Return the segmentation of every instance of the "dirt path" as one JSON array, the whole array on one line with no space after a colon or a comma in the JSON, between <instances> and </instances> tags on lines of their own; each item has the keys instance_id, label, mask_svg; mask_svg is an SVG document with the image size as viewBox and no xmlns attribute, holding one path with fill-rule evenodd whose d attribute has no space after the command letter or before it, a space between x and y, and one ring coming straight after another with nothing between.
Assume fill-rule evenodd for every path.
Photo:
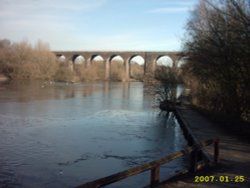
<instances>
[{"instance_id":1,"label":"dirt path","mask_svg":"<svg viewBox=\"0 0 250 188\"><path fill-rule=\"evenodd\" d=\"M208 139L215 138L220 138L220 156L219 165L215 167L205 169L194 174L190 174L184 175L162 185L158 186L158 188L193 188L191 187L198 188L250 188L250 142L246 140L239 136L235 136L234 134L230 132L224 127L219 127L211 122L207 119L197 112L186 106L187 107L179 107L177 111L185 121L187 125L191 129L193 133L200 141L204 141ZM204 183L195 183L195 178L200 179L201 176L209 176L209 181ZM213 155L213 147L208 147L207 150L209 154Z\"/></svg>"}]
</instances>

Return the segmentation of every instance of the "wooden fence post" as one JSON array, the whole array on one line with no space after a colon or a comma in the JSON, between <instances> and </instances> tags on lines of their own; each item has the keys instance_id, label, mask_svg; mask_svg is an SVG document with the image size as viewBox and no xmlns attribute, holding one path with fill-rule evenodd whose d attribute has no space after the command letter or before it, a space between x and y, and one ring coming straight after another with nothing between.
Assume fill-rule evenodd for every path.
<instances>
[{"instance_id":1,"label":"wooden fence post","mask_svg":"<svg viewBox=\"0 0 250 188\"><path fill-rule=\"evenodd\" d=\"M196 172L197 168L198 155L199 151L198 148L195 148L191 153L190 158L191 156L190 167L190 172Z\"/></svg>"},{"instance_id":2,"label":"wooden fence post","mask_svg":"<svg viewBox=\"0 0 250 188\"><path fill-rule=\"evenodd\" d=\"M217 164L218 163L219 153L219 139L216 139L214 143L214 163Z\"/></svg>"},{"instance_id":3,"label":"wooden fence post","mask_svg":"<svg viewBox=\"0 0 250 188\"><path fill-rule=\"evenodd\" d=\"M158 164L157 166L151 169L151 179L150 186L151 188L159 184L160 180L160 167Z\"/></svg>"},{"instance_id":4,"label":"wooden fence post","mask_svg":"<svg viewBox=\"0 0 250 188\"><path fill-rule=\"evenodd\" d=\"M193 139L190 133L189 135L188 133L187 137L187 141L189 146L192 146L194 144Z\"/></svg>"}]
</instances>

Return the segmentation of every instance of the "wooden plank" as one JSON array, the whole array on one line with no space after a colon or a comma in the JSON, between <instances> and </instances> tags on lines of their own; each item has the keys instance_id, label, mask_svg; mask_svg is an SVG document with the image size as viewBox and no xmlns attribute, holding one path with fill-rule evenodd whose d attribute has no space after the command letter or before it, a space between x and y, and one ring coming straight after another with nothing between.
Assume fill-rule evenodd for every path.
<instances>
[{"instance_id":1,"label":"wooden plank","mask_svg":"<svg viewBox=\"0 0 250 188\"><path fill-rule=\"evenodd\" d=\"M198 138L194 136L193 132L190 128L189 124L188 123L180 114L179 110L177 108L175 114L175 115L178 120L180 123L181 128L185 130L186 133L187 131L188 137L188 142L192 142L190 143L191 145L196 144L201 144L201 143Z\"/></svg>"},{"instance_id":2,"label":"wooden plank","mask_svg":"<svg viewBox=\"0 0 250 188\"><path fill-rule=\"evenodd\" d=\"M178 108L177 107L175 114L176 117L180 123L181 128L185 130L186 134L188 135L186 139L187 139L188 143L188 145L194 145L192 144L200 145L201 143L201 142L195 135L191 129L189 123L184 119L186 118L183 118ZM207 151L201 148L202 155L203 159L204 160L208 162L211 162L213 160L209 154L208 155Z\"/></svg>"},{"instance_id":3,"label":"wooden plank","mask_svg":"<svg viewBox=\"0 0 250 188\"><path fill-rule=\"evenodd\" d=\"M77 186L76 188L94 188L104 186L132 176L139 174L148 170L150 170L156 167L164 164L183 156L190 153L196 148L201 148L211 144L215 142L213 141L215 140L212 139L208 140L199 145L194 145L190 147L186 147L186 148L180 151L173 153L158 160L156 160L146 164L132 168L103 178Z\"/></svg>"},{"instance_id":4,"label":"wooden plank","mask_svg":"<svg viewBox=\"0 0 250 188\"><path fill-rule=\"evenodd\" d=\"M191 152L190 159L191 157L190 164L190 172L192 173L196 172L197 169L198 155L199 150L196 148Z\"/></svg>"},{"instance_id":5,"label":"wooden plank","mask_svg":"<svg viewBox=\"0 0 250 188\"><path fill-rule=\"evenodd\" d=\"M216 139L214 143L214 163L217 164L218 163L219 153L219 139Z\"/></svg>"},{"instance_id":6,"label":"wooden plank","mask_svg":"<svg viewBox=\"0 0 250 188\"><path fill-rule=\"evenodd\" d=\"M160 180L160 165L156 166L155 168L151 169L151 182L150 183L151 187L154 187L159 184Z\"/></svg>"}]
</instances>

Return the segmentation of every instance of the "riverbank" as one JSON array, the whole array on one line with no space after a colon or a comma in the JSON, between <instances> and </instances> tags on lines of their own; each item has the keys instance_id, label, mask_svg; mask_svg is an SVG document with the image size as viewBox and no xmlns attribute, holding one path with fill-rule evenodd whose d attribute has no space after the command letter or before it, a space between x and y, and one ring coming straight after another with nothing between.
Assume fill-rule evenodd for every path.
<instances>
[{"instance_id":1,"label":"riverbank","mask_svg":"<svg viewBox=\"0 0 250 188\"><path fill-rule=\"evenodd\" d=\"M246 188L250 187L250 142L242 139L238 136L227 131L227 127L219 126L212 122L189 106L185 105L177 108L177 112L184 120L186 125L185 126L189 127L193 134L198 140L203 141L213 138L220 138L220 156L219 165L215 167L211 168L206 168L202 170L197 173L183 175L175 178L170 181L167 181L161 184L158 188L167 188L195 187L204 188L217 187L215 188L240 187ZM195 182L195 180L203 176L214 177L213 181L211 177L208 182ZM208 146L207 151L212 157L213 153L213 148ZM224 177L224 182L220 182L220 178L223 179ZM227 183L225 179L229 179Z\"/></svg>"}]
</instances>

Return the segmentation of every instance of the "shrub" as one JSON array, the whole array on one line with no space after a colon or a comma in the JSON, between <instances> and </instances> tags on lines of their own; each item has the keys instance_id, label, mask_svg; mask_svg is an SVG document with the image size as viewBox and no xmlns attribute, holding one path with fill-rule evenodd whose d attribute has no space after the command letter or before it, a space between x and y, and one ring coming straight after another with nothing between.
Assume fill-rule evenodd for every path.
<instances>
[{"instance_id":1,"label":"shrub","mask_svg":"<svg viewBox=\"0 0 250 188\"><path fill-rule=\"evenodd\" d=\"M55 80L58 81L67 81L69 82L74 80L74 76L75 76L72 70L69 69L71 68L65 67L59 67L59 68L56 73L54 77Z\"/></svg>"},{"instance_id":2,"label":"shrub","mask_svg":"<svg viewBox=\"0 0 250 188\"><path fill-rule=\"evenodd\" d=\"M134 64L129 65L131 66L131 72L130 70L131 78L132 78L136 80L140 80L141 81L143 80L144 72L144 65L140 65L136 63Z\"/></svg>"},{"instance_id":3,"label":"shrub","mask_svg":"<svg viewBox=\"0 0 250 188\"><path fill-rule=\"evenodd\" d=\"M23 41L23 42L6 45L1 45L0 41L0 72L13 79L41 79L50 80L54 79L54 77L58 68L58 64L55 55L50 52L48 46L40 41L39 41L34 49L27 41Z\"/></svg>"},{"instance_id":4,"label":"shrub","mask_svg":"<svg viewBox=\"0 0 250 188\"><path fill-rule=\"evenodd\" d=\"M123 81L125 77L124 72L124 66L123 62L117 61L112 61L111 64L110 79L113 81Z\"/></svg>"}]
</instances>

